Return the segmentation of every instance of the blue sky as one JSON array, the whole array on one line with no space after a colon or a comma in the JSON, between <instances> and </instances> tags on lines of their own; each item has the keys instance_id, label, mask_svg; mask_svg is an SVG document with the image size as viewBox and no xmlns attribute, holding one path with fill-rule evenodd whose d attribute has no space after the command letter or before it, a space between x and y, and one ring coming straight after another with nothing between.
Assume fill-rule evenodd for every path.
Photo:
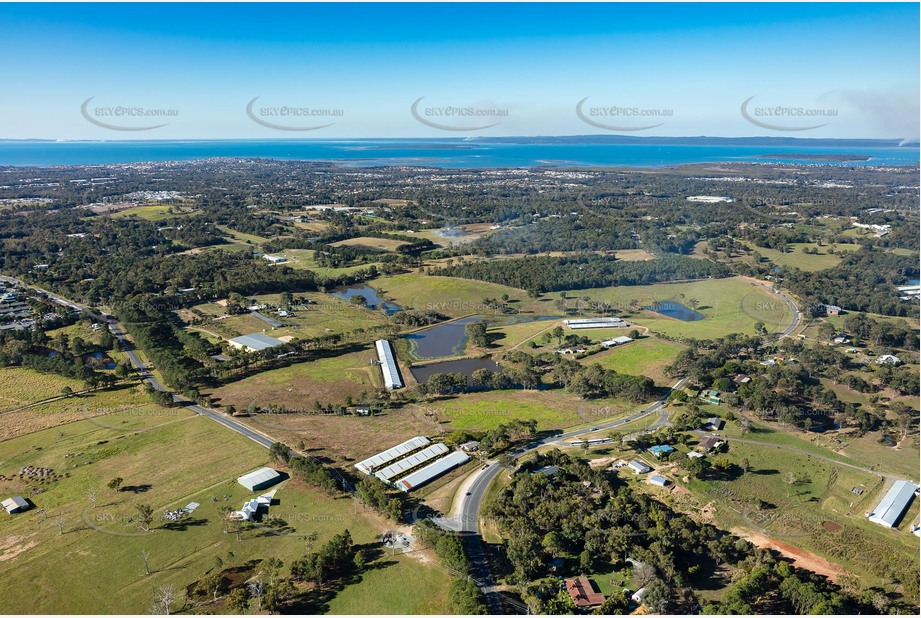
<instances>
[{"instance_id":1,"label":"blue sky","mask_svg":"<svg viewBox=\"0 0 921 618\"><path fill-rule=\"evenodd\" d=\"M595 134L917 138L919 133L919 8L917 4L312 4L4 5L0 5L0 78L0 138L137 139L405 137L461 137L469 135L558 135ZM105 114L119 107L177 111L167 119ZM336 116L273 116L270 107L342 111ZM310 131L283 131L257 123L246 114L246 105L257 96L251 114L268 123L287 127L330 126ZM120 127L166 126L146 131L119 131L97 125L92 120ZM482 116L437 115L446 107L463 109ZM582 115L609 128L599 128L578 117L575 106L584 98ZM767 127L746 120L740 108L750 97L747 114ZM410 106L423 96L414 117ZM86 115L80 106L92 96Z\"/></svg>"}]
</instances>

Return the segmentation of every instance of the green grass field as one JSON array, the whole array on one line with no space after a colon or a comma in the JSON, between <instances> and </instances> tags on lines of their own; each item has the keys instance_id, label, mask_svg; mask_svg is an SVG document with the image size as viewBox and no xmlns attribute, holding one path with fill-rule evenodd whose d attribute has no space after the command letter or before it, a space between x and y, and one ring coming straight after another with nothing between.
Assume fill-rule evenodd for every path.
<instances>
[{"instance_id":1,"label":"green grass field","mask_svg":"<svg viewBox=\"0 0 921 618\"><path fill-rule=\"evenodd\" d=\"M541 315L552 315L556 313L555 308L549 298L543 301L539 299L529 299L522 290L490 283L458 278L435 276L422 276L418 274L403 274L390 277L383 277L370 282L371 287L383 289L386 296L394 299L397 304L410 309L435 311L453 317L491 312L482 304L485 297L500 299L503 294L509 294L511 307L523 313L531 313Z\"/></svg>"},{"instance_id":2,"label":"green grass field","mask_svg":"<svg viewBox=\"0 0 921 618\"><path fill-rule=\"evenodd\" d=\"M40 373L31 369L19 367L2 367L0 371L0 411L7 410L60 395L63 388L68 387L75 391L83 390L85 386L81 381L50 374Z\"/></svg>"},{"instance_id":3,"label":"green grass field","mask_svg":"<svg viewBox=\"0 0 921 618\"><path fill-rule=\"evenodd\" d=\"M759 247L755 249L763 256L779 266L792 267L811 272L824 270L835 266L841 261L840 252L859 251L862 245L852 244L838 244L834 245L835 254L828 253L830 245L820 246L815 243L790 243L790 252L784 253L777 250ZM817 250L819 254L809 254L802 252L804 248Z\"/></svg>"},{"instance_id":4,"label":"green grass field","mask_svg":"<svg viewBox=\"0 0 921 618\"><path fill-rule=\"evenodd\" d=\"M599 289L575 290L566 293L570 298L587 296L593 300L610 303L628 322L648 327L654 331L670 336L702 339L720 337L732 333L755 334L755 323L762 322L769 331L781 330L791 322L792 316L787 306L781 299L762 287L738 277L710 279L695 282L636 286L622 286ZM704 320L685 322L644 311L629 316L629 304L635 299L641 308L657 302L672 301L689 306L691 298L700 302L696 310L704 316Z\"/></svg>"},{"instance_id":5,"label":"green grass field","mask_svg":"<svg viewBox=\"0 0 921 618\"><path fill-rule=\"evenodd\" d=\"M613 369L618 372L634 375L644 375L651 378L660 386L667 385L675 381L665 375L664 368L673 362L680 352L688 348L685 345L652 337L647 337L585 358L583 362L588 363L596 362L609 369Z\"/></svg>"},{"instance_id":6,"label":"green grass field","mask_svg":"<svg viewBox=\"0 0 921 618\"><path fill-rule=\"evenodd\" d=\"M144 205L123 210L113 213L111 216L115 218L128 217L135 217L146 220L153 221L157 221L179 216L188 216L195 213L193 209L163 205ZM172 208L173 212L170 212Z\"/></svg>"},{"instance_id":7,"label":"green grass field","mask_svg":"<svg viewBox=\"0 0 921 618\"><path fill-rule=\"evenodd\" d=\"M436 421L449 425L448 430L489 430L512 420L537 420L539 430L562 428L621 416L639 407L626 402L611 400L585 401L561 391L505 390L465 394L449 399L424 404L419 407L434 414Z\"/></svg>"},{"instance_id":8,"label":"green grass field","mask_svg":"<svg viewBox=\"0 0 921 618\"><path fill-rule=\"evenodd\" d=\"M154 587L172 584L178 592L213 567L215 558L222 557L225 568L276 556L287 565L304 554L304 535L316 531L320 542L347 528L356 542L375 545L381 531L375 519L357 512L349 498L332 499L290 479L278 487L277 504L269 508L277 526L260 526L244 532L242 540L225 532L218 509L225 504L238 508L249 494L234 478L268 462L266 449L187 410L170 410L174 417L130 415L131 431L116 431L85 421L0 443L0 469L5 475L24 465L44 466L69 475L55 482L43 484L45 491L32 497L36 506L45 509L0 518L0 595L10 613L149 613ZM449 576L440 569L409 556L381 556L358 581L335 593L328 606L346 611L446 613ZM165 509L177 508L195 500L202 505L182 525L170 527L156 518L150 532L141 531L133 520L137 504L150 504L159 519ZM114 492L104 485L117 475L139 490ZM391 586L395 577L427 583L425 588ZM26 494L27 486L0 480L4 495L14 491ZM140 552L149 551L151 575L144 575ZM99 487L95 509L87 497L87 491ZM63 534L54 522L63 517ZM119 426L118 414L106 418Z\"/></svg>"},{"instance_id":9,"label":"green grass field","mask_svg":"<svg viewBox=\"0 0 921 618\"><path fill-rule=\"evenodd\" d=\"M314 258L315 251L304 249L286 249L279 253L288 260L286 265L295 269L308 269L314 272L321 277L336 277L342 275L349 274L359 270L367 269L372 264L363 264L338 268L323 267L318 266Z\"/></svg>"}]
</instances>

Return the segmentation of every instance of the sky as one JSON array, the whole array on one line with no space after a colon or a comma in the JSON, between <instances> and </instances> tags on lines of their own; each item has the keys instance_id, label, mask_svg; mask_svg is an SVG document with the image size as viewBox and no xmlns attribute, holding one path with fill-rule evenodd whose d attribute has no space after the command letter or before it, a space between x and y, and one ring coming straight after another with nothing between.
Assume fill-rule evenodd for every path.
<instances>
[{"instance_id":1,"label":"sky","mask_svg":"<svg viewBox=\"0 0 921 618\"><path fill-rule=\"evenodd\" d=\"M611 134L669 136L759 136L917 139L919 135L919 4L759 4L214 4L0 4L0 139L174 139L447 137Z\"/></svg>"}]
</instances>

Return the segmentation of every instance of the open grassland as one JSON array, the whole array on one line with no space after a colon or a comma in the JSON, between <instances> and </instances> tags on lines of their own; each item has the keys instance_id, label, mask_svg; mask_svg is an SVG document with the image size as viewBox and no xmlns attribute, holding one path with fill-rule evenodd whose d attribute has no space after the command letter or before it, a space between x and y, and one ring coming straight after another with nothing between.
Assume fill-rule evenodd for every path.
<instances>
[{"instance_id":1,"label":"open grassland","mask_svg":"<svg viewBox=\"0 0 921 618\"><path fill-rule=\"evenodd\" d=\"M250 313L226 316L226 308L217 303L204 303L176 312L187 324L196 319L205 319L204 323L189 328L201 332L213 340L222 340L256 332L262 332L276 338L288 336L299 338L316 337L332 333L346 333L388 323L386 316L378 311L354 305L330 295L317 292L296 294L298 300L305 299L313 302L289 310L288 317L279 317L276 310L266 309L259 313L283 325L274 328L264 321ZM257 303L279 306L280 294L253 296Z\"/></svg>"},{"instance_id":2,"label":"open grassland","mask_svg":"<svg viewBox=\"0 0 921 618\"><path fill-rule=\"evenodd\" d=\"M196 212L194 209L164 205L144 205L118 211L111 215L113 218L134 217L151 221L157 221L179 216L188 216Z\"/></svg>"},{"instance_id":3,"label":"open grassland","mask_svg":"<svg viewBox=\"0 0 921 618\"><path fill-rule=\"evenodd\" d=\"M858 251L862 246L855 244L841 244L820 246L815 243L790 243L788 252L784 253L778 250L759 247L754 247L760 254L778 266L798 268L802 270L811 272L823 270L837 266L841 259L840 254L844 252ZM817 254L805 254L802 249L817 250ZM835 254L829 253L830 247L834 247Z\"/></svg>"},{"instance_id":4,"label":"open grassland","mask_svg":"<svg viewBox=\"0 0 921 618\"><path fill-rule=\"evenodd\" d=\"M464 394L448 399L422 404L419 408L446 431L455 430L488 430L513 420L537 420L539 430L559 429L588 422L595 422L624 415L637 408L635 404L613 400L583 401L576 397L561 391L506 390Z\"/></svg>"},{"instance_id":5,"label":"open grassland","mask_svg":"<svg viewBox=\"0 0 921 618\"><path fill-rule=\"evenodd\" d=\"M819 555L861 577L866 586L888 582L895 572L918 573L917 539L907 532L907 517L899 529L889 530L865 520L866 512L871 511L881 496L883 483L878 475L845 467L804 454L785 452L781 458L772 447L740 443L730 439L730 450L725 456L735 465L742 466L747 462L751 469L746 473L738 472L724 479L694 480L686 484L700 504L709 502L715 513L714 519L722 526L735 525ZM853 493L853 488L863 489L863 495ZM786 482L784 478L795 478L795 482Z\"/></svg>"},{"instance_id":6,"label":"open grassland","mask_svg":"<svg viewBox=\"0 0 921 618\"><path fill-rule=\"evenodd\" d=\"M417 274L403 274L390 277L379 278L369 283L376 289L382 289L386 297L395 299L396 303L408 309L435 311L452 317L491 312L483 304L483 298L500 299L504 293L510 296L510 307L522 313L543 315L556 313L555 308L550 299L529 299L522 290L490 283L458 278L435 276L421 276Z\"/></svg>"},{"instance_id":7,"label":"open grassland","mask_svg":"<svg viewBox=\"0 0 921 618\"><path fill-rule=\"evenodd\" d=\"M234 405L239 410L243 410L252 404L259 406L274 404L293 410L311 410L314 402L327 403L331 402L342 403L347 396L358 397L362 392L374 390L383 384L379 368L369 363L377 356L371 346L362 351L345 354L340 356L293 364L288 366L263 372L217 388L211 394L222 405Z\"/></svg>"},{"instance_id":8,"label":"open grassland","mask_svg":"<svg viewBox=\"0 0 921 618\"><path fill-rule=\"evenodd\" d=\"M295 269L307 269L312 271L321 277L336 277L342 275L349 274L359 270L367 269L371 264L363 264L338 268L322 267L317 264L314 258L315 251L306 249L285 249L277 254L284 256L287 260L286 265Z\"/></svg>"},{"instance_id":9,"label":"open grassland","mask_svg":"<svg viewBox=\"0 0 921 618\"><path fill-rule=\"evenodd\" d=\"M739 277L731 277L720 279L708 279L694 282L615 287L567 291L569 298L581 298L587 296L592 300L610 303L628 322L648 327L652 330L673 337L704 339L720 337L732 333L755 334L755 324L760 320L770 332L780 330L791 323L792 316L786 304L777 296L760 286ZM703 320L687 322L665 317L648 311L643 311L631 316L628 310L633 299L642 307L669 301L682 304L691 308L691 299L696 299L699 303L695 310L705 316Z\"/></svg>"},{"instance_id":10,"label":"open grassland","mask_svg":"<svg viewBox=\"0 0 921 618\"><path fill-rule=\"evenodd\" d=\"M234 478L268 462L268 452L249 440L182 409L171 421L152 416L139 419L143 426L131 431L116 431L83 421L66 426L62 437L57 429L0 443L0 459L5 474L28 464L70 473L31 498L46 513L31 512L0 518L0 593L10 613L148 613L155 587L172 584L178 593L213 567L219 556L227 569L274 556L285 562L284 570L305 552L303 536L316 532L319 544L347 528L356 543L376 547L382 529L377 517L357 512L350 498L330 498L292 479L277 487L276 502L269 510L274 522L259 524L243 532L242 539L225 532L219 507L239 507L250 494ZM450 578L440 569L407 555L382 555L357 582L330 592L312 608L320 614L335 606L378 612L447 612L446 593ZM194 500L202 505L181 524L170 524L161 518L163 511L183 506ZM149 532L141 531L133 520L140 503L154 507L155 520ZM409 581L426 581L425 589L409 586L384 588L395 573ZM104 485L115 476L124 478L123 490L115 493ZM151 573L145 576L140 552L149 551ZM98 487L96 508L87 498L87 492ZM63 534L53 521L63 517Z\"/></svg>"},{"instance_id":11,"label":"open grassland","mask_svg":"<svg viewBox=\"0 0 921 618\"><path fill-rule=\"evenodd\" d=\"M688 347L682 344L652 337L646 337L585 358L582 362L587 363L598 363L608 369L613 369L618 372L634 375L644 375L651 378L660 386L667 385L675 381L664 374L664 369L676 359L679 353Z\"/></svg>"},{"instance_id":12,"label":"open grassland","mask_svg":"<svg viewBox=\"0 0 921 618\"><path fill-rule=\"evenodd\" d=\"M356 246L382 250L387 251L395 251L397 247L407 243L402 240L371 237L357 237L333 243L334 246Z\"/></svg>"},{"instance_id":13,"label":"open grassland","mask_svg":"<svg viewBox=\"0 0 921 618\"><path fill-rule=\"evenodd\" d=\"M138 384L122 384L110 389L94 391L71 397L58 399L17 411L0 414L0 440L12 438L79 420L115 412L130 413L135 410L144 410L149 405L149 398Z\"/></svg>"},{"instance_id":14,"label":"open grassland","mask_svg":"<svg viewBox=\"0 0 921 618\"><path fill-rule=\"evenodd\" d=\"M31 369L19 367L2 367L0 371L0 411L16 408L32 403L61 395L62 389L68 387L75 391L83 390L86 386L80 381L51 374L41 373Z\"/></svg>"},{"instance_id":15,"label":"open grassland","mask_svg":"<svg viewBox=\"0 0 921 618\"><path fill-rule=\"evenodd\" d=\"M242 243L254 246L254 248L258 248L262 244L268 241L269 239L235 230L226 226L217 225L216 227L222 232L238 243Z\"/></svg>"}]
</instances>

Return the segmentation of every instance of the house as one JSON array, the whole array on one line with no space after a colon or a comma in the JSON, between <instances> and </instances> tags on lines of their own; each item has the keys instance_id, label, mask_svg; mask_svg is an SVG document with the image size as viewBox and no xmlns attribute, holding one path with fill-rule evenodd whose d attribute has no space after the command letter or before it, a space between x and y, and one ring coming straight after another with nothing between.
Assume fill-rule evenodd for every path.
<instances>
[{"instance_id":1,"label":"house","mask_svg":"<svg viewBox=\"0 0 921 618\"><path fill-rule=\"evenodd\" d=\"M675 450L672 446L668 445L657 445L646 449L653 454L656 458L660 458L664 455L667 455Z\"/></svg>"},{"instance_id":2,"label":"house","mask_svg":"<svg viewBox=\"0 0 921 618\"><path fill-rule=\"evenodd\" d=\"M466 452L474 452L478 450L479 446L479 441L469 441L460 445L461 449Z\"/></svg>"},{"instance_id":3,"label":"house","mask_svg":"<svg viewBox=\"0 0 921 618\"><path fill-rule=\"evenodd\" d=\"M548 476L553 476L559 473L560 469L556 466L548 465L549 466L544 466L535 471L535 474L544 474Z\"/></svg>"},{"instance_id":4,"label":"house","mask_svg":"<svg viewBox=\"0 0 921 618\"><path fill-rule=\"evenodd\" d=\"M620 336L609 340L601 342L601 346L608 348L614 347L628 343L634 340L630 337L624 336Z\"/></svg>"},{"instance_id":5,"label":"house","mask_svg":"<svg viewBox=\"0 0 921 618\"><path fill-rule=\"evenodd\" d=\"M228 344L235 349L242 349L251 352L261 351L267 349L283 345L285 342L275 338L264 335L260 333L254 333L233 338L228 340Z\"/></svg>"},{"instance_id":6,"label":"house","mask_svg":"<svg viewBox=\"0 0 921 618\"><path fill-rule=\"evenodd\" d=\"M873 511L868 517L869 521L891 528L895 527L910 504L915 494L919 490L918 486L907 480L899 480L894 483Z\"/></svg>"},{"instance_id":7,"label":"house","mask_svg":"<svg viewBox=\"0 0 921 618\"><path fill-rule=\"evenodd\" d=\"M20 496L14 496L3 501L2 501L3 508L10 514L19 513L30 509L31 507L30 503Z\"/></svg>"},{"instance_id":8,"label":"house","mask_svg":"<svg viewBox=\"0 0 921 618\"><path fill-rule=\"evenodd\" d=\"M649 472L653 469L644 463L637 460L632 460L626 465L637 474L641 474Z\"/></svg>"},{"instance_id":9,"label":"house","mask_svg":"<svg viewBox=\"0 0 921 618\"><path fill-rule=\"evenodd\" d=\"M645 593L645 587L643 587L638 590L632 595L631 594L631 599L636 603L641 604Z\"/></svg>"},{"instance_id":10,"label":"house","mask_svg":"<svg viewBox=\"0 0 921 618\"><path fill-rule=\"evenodd\" d=\"M706 430L711 430L716 431L720 430L724 428L725 422L722 418L716 417L710 417L705 420L703 427Z\"/></svg>"},{"instance_id":11,"label":"house","mask_svg":"<svg viewBox=\"0 0 921 618\"><path fill-rule=\"evenodd\" d=\"M664 477L657 475L653 475L648 477L648 481L652 484L662 487L665 487L669 481Z\"/></svg>"},{"instance_id":12,"label":"house","mask_svg":"<svg viewBox=\"0 0 921 618\"><path fill-rule=\"evenodd\" d=\"M733 379L734 384L738 385L745 384L751 382L751 378L745 374L737 374Z\"/></svg>"},{"instance_id":13,"label":"house","mask_svg":"<svg viewBox=\"0 0 921 618\"><path fill-rule=\"evenodd\" d=\"M278 483L282 480L282 475L270 467L264 467L242 476L237 479L239 483L250 491L256 491L267 488Z\"/></svg>"},{"instance_id":14,"label":"house","mask_svg":"<svg viewBox=\"0 0 921 618\"><path fill-rule=\"evenodd\" d=\"M877 364L882 365L888 365L892 366L899 365L902 361L897 357L890 354L885 354L879 356L876 361Z\"/></svg>"},{"instance_id":15,"label":"house","mask_svg":"<svg viewBox=\"0 0 921 618\"><path fill-rule=\"evenodd\" d=\"M704 436L699 440L698 446L705 451L709 451L718 447L725 442L717 436Z\"/></svg>"},{"instance_id":16,"label":"house","mask_svg":"<svg viewBox=\"0 0 921 618\"><path fill-rule=\"evenodd\" d=\"M842 332L843 333L838 333L838 335L833 339L834 343L839 344L848 344L852 341L848 338L847 334Z\"/></svg>"},{"instance_id":17,"label":"house","mask_svg":"<svg viewBox=\"0 0 921 618\"><path fill-rule=\"evenodd\" d=\"M703 458L704 456L703 454L696 451L691 451L687 453L687 457L690 458Z\"/></svg>"},{"instance_id":18,"label":"house","mask_svg":"<svg viewBox=\"0 0 921 618\"><path fill-rule=\"evenodd\" d=\"M842 310L842 308L838 306L834 305L830 305L826 304L823 307L827 316L836 316L840 314Z\"/></svg>"},{"instance_id":19,"label":"house","mask_svg":"<svg viewBox=\"0 0 921 618\"><path fill-rule=\"evenodd\" d=\"M595 591L590 581L587 577L582 576L564 580L567 592L569 593L576 608L581 609L586 609L598 607L604 603L605 599L603 594Z\"/></svg>"},{"instance_id":20,"label":"house","mask_svg":"<svg viewBox=\"0 0 921 618\"><path fill-rule=\"evenodd\" d=\"M363 405L357 405L352 408L354 414L361 416L370 416L372 413L372 409L370 405L361 404Z\"/></svg>"},{"instance_id":21,"label":"house","mask_svg":"<svg viewBox=\"0 0 921 618\"><path fill-rule=\"evenodd\" d=\"M771 359L767 359L758 363L762 366L776 366L777 364L776 360Z\"/></svg>"},{"instance_id":22,"label":"house","mask_svg":"<svg viewBox=\"0 0 921 618\"><path fill-rule=\"evenodd\" d=\"M263 255L263 258L270 262L274 264L283 263L287 261L285 257L281 256Z\"/></svg>"}]
</instances>

